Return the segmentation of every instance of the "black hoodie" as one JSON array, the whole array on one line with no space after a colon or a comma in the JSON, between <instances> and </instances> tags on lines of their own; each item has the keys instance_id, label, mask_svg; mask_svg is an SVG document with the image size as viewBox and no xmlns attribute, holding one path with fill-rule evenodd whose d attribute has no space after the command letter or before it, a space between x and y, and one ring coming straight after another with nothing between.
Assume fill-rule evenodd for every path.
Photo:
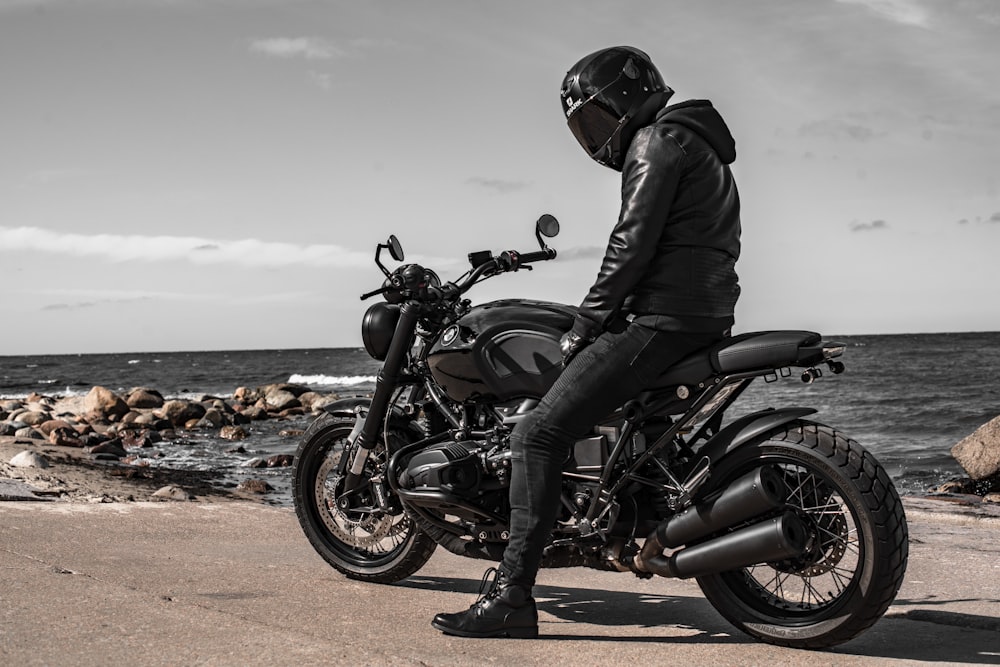
<instances>
[{"instance_id":1,"label":"black hoodie","mask_svg":"<svg viewBox=\"0 0 1000 667\"><path fill-rule=\"evenodd\" d=\"M622 204L618 222L613 229L599 275L580 307L573 331L591 341L616 318L629 315L640 317L640 322L662 329L721 332L731 326L739 289L735 266L740 250L740 205L736 185L728 165L736 159L735 142L722 117L707 100L695 100L669 106L660 111L651 124L638 130L631 142L622 169Z\"/></svg>"}]
</instances>

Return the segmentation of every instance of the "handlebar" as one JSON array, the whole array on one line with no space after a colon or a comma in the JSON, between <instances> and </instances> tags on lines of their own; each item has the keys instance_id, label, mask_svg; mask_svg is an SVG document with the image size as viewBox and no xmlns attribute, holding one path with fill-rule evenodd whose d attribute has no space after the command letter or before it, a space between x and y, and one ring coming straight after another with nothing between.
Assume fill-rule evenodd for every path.
<instances>
[{"instance_id":1,"label":"handlebar","mask_svg":"<svg viewBox=\"0 0 1000 667\"><path fill-rule=\"evenodd\" d=\"M484 276L530 268L529 263L554 259L558 253L553 249L545 247L542 251L523 253L513 250L508 250L479 264L459 283L447 282L438 287L428 286L424 288L424 293L430 301L450 300L463 294ZM361 301L377 295L384 294L404 287L403 281L394 274L389 283L380 288L361 295ZM407 268L422 272L422 267L410 264Z\"/></svg>"}]
</instances>

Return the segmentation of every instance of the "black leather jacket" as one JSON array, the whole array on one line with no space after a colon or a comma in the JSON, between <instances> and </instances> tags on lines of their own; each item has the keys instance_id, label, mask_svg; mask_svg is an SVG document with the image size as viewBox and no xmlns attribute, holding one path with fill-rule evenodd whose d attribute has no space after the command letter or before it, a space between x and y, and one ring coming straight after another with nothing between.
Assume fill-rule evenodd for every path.
<instances>
[{"instance_id":1,"label":"black leather jacket","mask_svg":"<svg viewBox=\"0 0 1000 667\"><path fill-rule=\"evenodd\" d=\"M740 204L735 182L729 166L735 159L735 142L721 116L708 101L696 100L668 106L658 113L653 123L638 130L630 145L622 168L622 204L619 219L612 233L598 277L580 307L572 331L591 341L619 317L630 316L657 329L700 331L722 331L732 324L733 313L740 291L734 265L740 254Z\"/></svg>"}]
</instances>

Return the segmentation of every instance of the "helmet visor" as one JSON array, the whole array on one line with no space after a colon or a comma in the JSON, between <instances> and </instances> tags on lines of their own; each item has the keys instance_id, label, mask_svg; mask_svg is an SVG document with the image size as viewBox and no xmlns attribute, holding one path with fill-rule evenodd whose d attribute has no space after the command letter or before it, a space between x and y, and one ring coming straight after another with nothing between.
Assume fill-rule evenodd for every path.
<instances>
[{"instance_id":1,"label":"helmet visor","mask_svg":"<svg viewBox=\"0 0 1000 667\"><path fill-rule=\"evenodd\" d=\"M597 159L599 154L606 148L621 126L621 120L616 113L595 99L590 99L576 110L567 122L574 136L591 157Z\"/></svg>"}]
</instances>

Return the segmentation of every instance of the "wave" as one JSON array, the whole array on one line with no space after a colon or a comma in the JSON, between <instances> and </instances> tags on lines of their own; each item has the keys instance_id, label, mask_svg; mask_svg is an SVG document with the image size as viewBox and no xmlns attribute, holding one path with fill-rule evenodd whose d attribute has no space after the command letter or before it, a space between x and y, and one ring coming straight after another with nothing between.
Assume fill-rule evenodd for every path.
<instances>
[{"instance_id":1,"label":"wave","mask_svg":"<svg viewBox=\"0 0 1000 667\"><path fill-rule=\"evenodd\" d=\"M288 382L295 384L320 385L327 386L350 386L368 384L373 384L376 380L376 376L344 376L310 375L294 374L289 377Z\"/></svg>"}]
</instances>

